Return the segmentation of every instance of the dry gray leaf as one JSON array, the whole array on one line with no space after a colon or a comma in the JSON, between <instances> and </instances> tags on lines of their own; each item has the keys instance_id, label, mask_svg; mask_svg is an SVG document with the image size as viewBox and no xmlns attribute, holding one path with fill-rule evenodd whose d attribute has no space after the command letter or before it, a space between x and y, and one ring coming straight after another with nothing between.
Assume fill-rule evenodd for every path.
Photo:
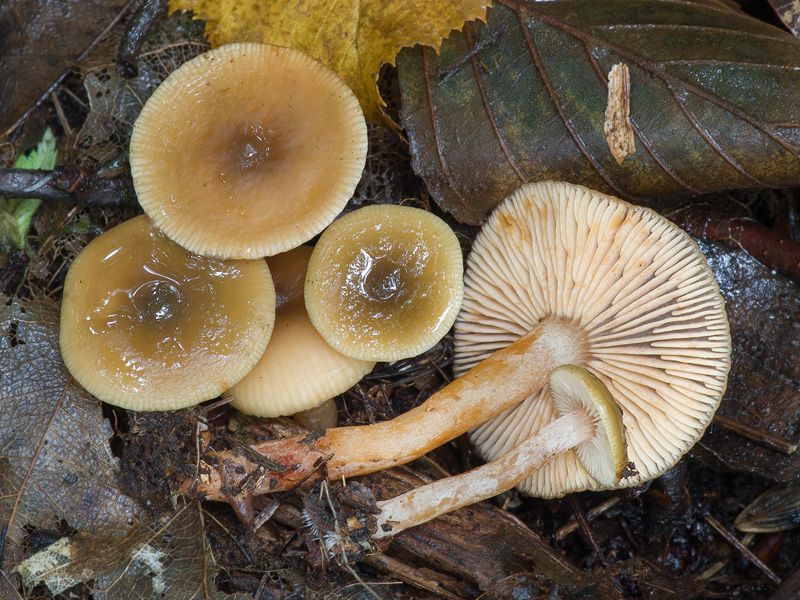
<instances>
[{"instance_id":1,"label":"dry gray leaf","mask_svg":"<svg viewBox=\"0 0 800 600\"><path fill-rule=\"evenodd\" d=\"M245 595L228 596L217 591L209 574L215 571L207 545L201 511L198 503L192 503L171 515L146 526L136 526L118 537L100 537L88 534L79 534L70 538L65 538L41 551L20 565L17 569L26 587L45 582L53 596L80 582L94 581L93 596L94 600L146 600L152 598L179 600L246 600Z\"/></svg>"},{"instance_id":2,"label":"dry gray leaf","mask_svg":"<svg viewBox=\"0 0 800 600\"><path fill-rule=\"evenodd\" d=\"M107 443L113 431L102 415L100 403L75 384L61 361L58 337L58 313L54 308L38 303L26 304L0 296L0 539L4 539L0 577L0 598L18 598L15 570L27 586L45 582L55 594L81 582L93 582L95 600L219 600L229 597L216 591L213 581L216 570L205 537L205 529L199 506L195 503L162 518L146 516L142 508L118 488L119 467ZM63 538L24 562L27 530L64 531L63 523L80 533ZM231 600L244 600L243 596L232 596Z\"/></svg>"},{"instance_id":3,"label":"dry gray leaf","mask_svg":"<svg viewBox=\"0 0 800 600\"><path fill-rule=\"evenodd\" d=\"M56 311L35 303L27 306L3 297L0 305L0 470L0 525L5 529L4 574L21 561L26 526L58 531L61 519L81 532L97 535L112 534L128 528L140 511L133 501L116 488L118 466L107 442L113 431L102 415L100 404L75 384L64 368L60 358Z\"/></svg>"}]
</instances>

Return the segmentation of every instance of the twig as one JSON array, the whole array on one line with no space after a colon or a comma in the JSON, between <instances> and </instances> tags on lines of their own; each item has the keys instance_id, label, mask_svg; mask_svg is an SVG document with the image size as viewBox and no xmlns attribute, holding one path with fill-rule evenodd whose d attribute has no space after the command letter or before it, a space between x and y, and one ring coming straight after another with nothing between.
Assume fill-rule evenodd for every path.
<instances>
[{"instance_id":1,"label":"twig","mask_svg":"<svg viewBox=\"0 0 800 600\"><path fill-rule=\"evenodd\" d=\"M569 499L575 516L584 534L591 546L600 563L605 567L607 567L608 563L599 546L595 538L585 515L577 500L575 494L570 494Z\"/></svg>"},{"instance_id":2,"label":"twig","mask_svg":"<svg viewBox=\"0 0 800 600\"><path fill-rule=\"evenodd\" d=\"M242 545L230 531L225 525L224 525L215 517L210 513L204 509L202 509L202 512L217 524L231 539L247 561L251 564L253 563L252 559Z\"/></svg>"},{"instance_id":3,"label":"twig","mask_svg":"<svg viewBox=\"0 0 800 600\"><path fill-rule=\"evenodd\" d=\"M167 0L144 0L135 11L127 25L119 44L117 52L117 74L124 79L132 79L138 76L138 56L144 42L156 22L166 13L167 5Z\"/></svg>"},{"instance_id":4,"label":"twig","mask_svg":"<svg viewBox=\"0 0 800 600\"><path fill-rule=\"evenodd\" d=\"M751 562L769 578L774 584L780 584L781 580L756 556L733 535L709 514L705 514L705 519L711 526L746 558Z\"/></svg>"},{"instance_id":5,"label":"twig","mask_svg":"<svg viewBox=\"0 0 800 600\"><path fill-rule=\"evenodd\" d=\"M138 206L138 203L130 177L102 178L96 173L71 164L57 166L54 170L19 169L11 168L0 169L0 198L28 198L37 199L47 202L63 202L88 206Z\"/></svg>"},{"instance_id":6,"label":"twig","mask_svg":"<svg viewBox=\"0 0 800 600\"><path fill-rule=\"evenodd\" d=\"M463 597L444 588L441 581L434 579L433 575L442 576L427 569L414 568L390 556L383 554L373 554L364 558L363 563L388 575L394 577L418 588L435 594L439 597L448 600L462 600Z\"/></svg>"},{"instance_id":7,"label":"twig","mask_svg":"<svg viewBox=\"0 0 800 600\"><path fill-rule=\"evenodd\" d=\"M615 505L619 502L619 496L613 496L593 508L586 513L586 517L587 521L591 522L601 514ZM577 519L569 522L558 530L555 535L555 539L560 541L568 535L578 529L580 525Z\"/></svg>"},{"instance_id":8,"label":"twig","mask_svg":"<svg viewBox=\"0 0 800 600\"><path fill-rule=\"evenodd\" d=\"M797 444L790 441L778 435L762 429L758 429L744 424L734 419L717 414L713 416L713 422L722 427L745 437L759 444L768 448L788 455L794 453L797 449Z\"/></svg>"}]
</instances>

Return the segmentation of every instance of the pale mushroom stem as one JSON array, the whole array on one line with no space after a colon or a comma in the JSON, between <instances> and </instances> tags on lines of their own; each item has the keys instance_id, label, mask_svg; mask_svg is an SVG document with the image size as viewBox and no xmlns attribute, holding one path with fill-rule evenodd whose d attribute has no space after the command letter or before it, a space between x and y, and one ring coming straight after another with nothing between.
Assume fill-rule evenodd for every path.
<instances>
[{"instance_id":1,"label":"pale mushroom stem","mask_svg":"<svg viewBox=\"0 0 800 600\"><path fill-rule=\"evenodd\" d=\"M595 434L595 420L586 410L577 409L540 428L536 433L496 460L462 474L438 480L377 504L380 512L377 516L377 532L373 535L374 539L392 536L406 529L419 525L451 511L495 496L514 487L525 478L555 457L592 438Z\"/></svg>"},{"instance_id":2,"label":"pale mushroom stem","mask_svg":"<svg viewBox=\"0 0 800 600\"><path fill-rule=\"evenodd\" d=\"M331 480L365 474L406 463L419 457L520 402L547 384L549 373L556 367L566 363L581 364L585 359L586 340L569 321L562 319L544 320L530 332L488 358L432 396L422 405L389 421L370 425L336 428L315 439L298 436L262 442L251 447L263 456L288 468L283 472L270 472L268 477L260 465L232 452L216 454L217 468L208 466L208 472L197 480L183 483L182 491L201 494L207 499L229 501L231 496L222 490L234 487L242 494L260 494L289 489L320 470L321 459L326 459L327 478Z\"/></svg>"}]
</instances>

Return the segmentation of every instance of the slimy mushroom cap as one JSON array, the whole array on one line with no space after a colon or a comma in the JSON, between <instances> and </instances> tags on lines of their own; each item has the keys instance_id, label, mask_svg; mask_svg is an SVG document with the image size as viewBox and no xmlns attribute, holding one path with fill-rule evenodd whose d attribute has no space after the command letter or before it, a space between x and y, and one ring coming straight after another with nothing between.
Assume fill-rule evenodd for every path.
<instances>
[{"instance_id":1,"label":"slimy mushroom cap","mask_svg":"<svg viewBox=\"0 0 800 600\"><path fill-rule=\"evenodd\" d=\"M64 362L75 379L98 399L132 410L169 410L181 408L214 398L240 380L257 363L271 335L275 312L275 294L268 267L263 260L220 260L197 255L172 242L143 215L113 228L88 244L72 263L65 280L60 329L60 344Z\"/></svg>"},{"instance_id":2,"label":"slimy mushroom cap","mask_svg":"<svg viewBox=\"0 0 800 600\"><path fill-rule=\"evenodd\" d=\"M450 329L460 307L463 291L463 270L460 246L454 233L446 223L431 213L417 208L393 205L375 205L356 210L340 218L324 231L310 259L305 287L306 304L312 323L331 346L346 355L370 361L390 361L417 355L434 346Z\"/></svg>"}]
</instances>

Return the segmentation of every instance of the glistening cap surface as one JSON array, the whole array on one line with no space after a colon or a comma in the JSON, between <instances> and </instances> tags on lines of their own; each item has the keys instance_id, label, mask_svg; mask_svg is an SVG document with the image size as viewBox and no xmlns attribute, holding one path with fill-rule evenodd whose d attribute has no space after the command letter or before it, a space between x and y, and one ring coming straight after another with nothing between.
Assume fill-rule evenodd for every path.
<instances>
[{"instance_id":1,"label":"glistening cap surface","mask_svg":"<svg viewBox=\"0 0 800 600\"><path fill-rule=\"evenodd\" d=\"M108 231L86 246L71 265L65 281L60 324L60 344L64 362L74 378L98 399L132 410L173 410L212 399L240 380L256 363L267 346L275 316L275 293L267 264L262 260L218 260L197 255L173 243L144 216L139 216Z\"/></svg>"},{"instance_id":2,"label":"glistening cap surface","mask_svg":"<svg viewBox=\"0 0 800 600\"><path fill-rule=\"evenodd\" d=\"M256 367L230 391L234 399L232 405L243 412L264 417L289 415L316 407L325 401L349 389L374 367L374 362L347 357L331 348L312 325L305 308L303 290L307 265L312 252L312 247L301 246L290 251L269 258L268 262L275 284L277 299L276 321L271 340Z\"/></svg>"},{"instance_id":3,"label":"glistening cap surface","mask_svg":"<svg viewBox=\"0 0 800 600\"><path fill-rule=\"evenodd\" d=\"M343 209L361 176L367 149L366 125L358 101L344 82L328 67L299 51L265 44L241 43L225 45L192 59L171 74L149 98L134 125L130 149L131 169L138 200L152 221L177 243L198 253L225 258L253 258L276 254L304 243L325 228Z\"/></svg>"},{"instance_id":4,"label":"glistening cap surface","mask_svg":"<svg viewBox=\"0 0 800 600\"><path fill-rule=\"evenodd\" d=\"M390 361L417 355L434 346L449 330L461 305L463 291L461 250L455 234L444 221L424 210L397 205L374 205L354 211L340 218L324 231L310 259L305 287L305 302L312 323L331 346L346 355L370 361Z\"/></svg>"},{"instance_id":5,"label":"glistening cap surface","mask_svg":"<svg viewBox=\"0 0 800 600\"><path fill-rule=\"evenodd\" d=\"M455 374L461 374L494 351L511 343L544 319L563 319L585 340L583 366L603 381L623 412L629 457L639 474L622 479L619 488L655 477L675 464L705 431L726 388L731 346L724 303L705 258L687 234L655 212L579 186L553 182L524 185L493 212L477 238L467 262L464 304L456 323ZM487 461L497 457L556 417L547 387L531 395L522 403L472 431L470 435ZM552 497L579 490L602 488L569 452L553 460L518 487L530 495Z\"/></svg>"}]
</instances>

